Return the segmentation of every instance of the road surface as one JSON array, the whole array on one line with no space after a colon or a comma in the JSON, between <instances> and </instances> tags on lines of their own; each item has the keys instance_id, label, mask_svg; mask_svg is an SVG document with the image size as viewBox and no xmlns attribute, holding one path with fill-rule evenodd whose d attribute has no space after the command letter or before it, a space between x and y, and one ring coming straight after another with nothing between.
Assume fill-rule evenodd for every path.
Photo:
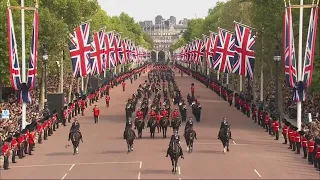
<instances>
[{"instance_id":1,"label":"road surface","mask_svg":"<svg viewBox=\"0 0 320 180\"><path fill-rule=\"evenodd\" d=\"M281 141L276 141L248 118L226 103L212 91L192 78L186 75L181 78L178 72L176 79L185 99L192 81L195 85L195 93L203 108L201 122L194 124L198 139L194 145L194 152L190 154L184 152L185 159L180 159L178 172L175 176L171 172L171 160L165 157L169 139L162 139L161 134L156 134L156 139L150 140L148 130L143 131L144 138L134 142L134 151L128 154L126 144L122 137L125 124L124 104L127 99L147 78L145 74L132 84L127 81L127 89L123 93L121 85L111 90L111 108L106 108L104 98L98 102L101 112L99 123L94 125L91 108L86 109L85 116L78 118L81 124L81 129L85 143L80 143L79 154L74 156L71 145L66 148L68 136L69 126L60 128L57 132L41 145L36 144L36 150L32 156L19 160L17 164L10 164L11 169L6 171L1 170L1 179L178 179L308 179L320 179L319 173L302 158L287 149L287 145L283 145ZM230 146L230 152L224 155L221 142L216 138L222 117L226 117L230 124L234 141ZM182 138L182 147L186 152L186 147ZM184 126L179 130L182 137ZM191 111L189 107L187 116L191 116ZM173 133L170 128L168 138Z\"/></svg>"}]
</instances>

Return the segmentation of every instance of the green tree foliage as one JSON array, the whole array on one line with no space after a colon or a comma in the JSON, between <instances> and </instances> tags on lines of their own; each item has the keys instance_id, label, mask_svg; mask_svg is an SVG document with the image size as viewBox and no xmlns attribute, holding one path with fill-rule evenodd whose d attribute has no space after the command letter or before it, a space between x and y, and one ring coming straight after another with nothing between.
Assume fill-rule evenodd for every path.
<instances>
[{"instance_id":1,"label":"green tree foliage","mask_svg":"<svg viewBox=\"0 0 320 180\"><path fill-rule=\"evenodd\" d=\"M71 72L71 66L70 57L68 51L68 33L73 33L75 27L76 27L83 22L90 20L91 30L91 34L105 27L107 31L115 30L117 32L121 32L123 37L127 37L134 41L136 45L139 45L149 49L153 47L153 42L150 36L144 33L138 24L129 15L122 13L118 16L111 17L102 9L97 0L39 0L39 29L38 68L39 72L37 76L41 77L42 69L42 46L45 42L48 46L49 62L48 66L49 73L58 73L56 61L60 61L62 57L61 51L65 49L66 59L64 62L65 72ZM7 39L7 26L6 15L7 1L4 0L0 2L0 29L0 53L0 81L1 85L9 85L9 69ZM19 54L20 62L21 64L21 15L19 10L13 10L13 18ZM26 59L28 59L32 29L33 12L27 10L25 14L26 34ZM10 0L11 6L19 6L20 0ZM34 6L34 1L26 1L26 6Z\"/></svg>"},{"instance_id":2,"label":"green tree foliage","mask_svg":"<svg viewBox=\"0 0 320 180\"><path fill-rule=\"evenodd\" d=\"M196 19L193 19L188 22L188 27L186 31L184 32L183 37L186 43L187 42L188 42L195 38L201 38L202 36L204 21L204 19L200 18Z\"/></svg>"}]
</instances>

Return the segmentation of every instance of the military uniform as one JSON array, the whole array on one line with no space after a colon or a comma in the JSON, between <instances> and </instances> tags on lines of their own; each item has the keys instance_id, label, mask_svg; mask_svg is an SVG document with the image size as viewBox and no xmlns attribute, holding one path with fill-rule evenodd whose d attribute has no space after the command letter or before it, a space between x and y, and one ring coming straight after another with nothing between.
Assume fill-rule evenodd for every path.
<instances>
[{"instance_id":1,"label":"military uniform","mask_svg":"<svg viewBox=\"0 0 320 180\"><path fill-rule=\"evenodd\" d=\"M4 145L2 147L2 154L4 157L4 162L3 166L5 170L8 170L9 168L9 161L10 153L11 149L10 144L12 140L12 137L8 137L5 141Z\"/></svg>"},{"instance_id":2,"label":"military uniform","mask_svg":"<svg viewBox=\"0 0 320 180\"><path fill-rule=\"evenodd\" d=\"M184 158L183 155L183 151L180 144L180 137L177 133L176 135L172 135L171 138L168 149L167 148L167 153L166 157L168 157L169 151L172 146L173 142L176 142L177 143L179 148L180 148L180 155L183 159Z\"/></svg>"},{"instance_id":3,"label":"military uniform","mask_svg":"<svg viewBox=\"0 0 320 180\"><path fill-rule=\"evenodd\" d=\"M184 122L186 121L187 113L187 107L183 99L182 104L180 101L179 106L179 110L181 115L181 119L183 123Z\"/></svg>"}]
</instances>

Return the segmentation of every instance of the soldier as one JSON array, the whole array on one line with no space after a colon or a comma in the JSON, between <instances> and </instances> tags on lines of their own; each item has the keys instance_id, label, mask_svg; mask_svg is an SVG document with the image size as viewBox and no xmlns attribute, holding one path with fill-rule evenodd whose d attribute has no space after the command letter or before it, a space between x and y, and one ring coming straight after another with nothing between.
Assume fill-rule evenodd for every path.
<instances>
[{"instance_id":1,"label":"soldier","mask_svg":"<svg viewBox=\"0 0 320 180\"><path fill-rule=\"evenodd\" d=\"M296 128L294 134L294 139L296 146L296 150L297 150L296 154L300 154L301 144L301 137L299 131L298 133L298 128Z\"/></svg>"},{"instance_id":2,"label":"soldier","mask_svg":"<svg viewBox=\"0 0 320 180\"><path fill-rule=\"evenodd\" d=\"M66 122L68 118L68 107L66 106L64 106L63 111L63 119L62 123L65 127L66 126Z\"/></svg>"},{"instance_id":3,"label":"soldier","mask_svg":"<svg viewBox=\"0 0 320 180\"><path fill-rule=\"evenodd\" d=\"M10 149L11 151L10 146L10 144L12 140L12 137L8 137L5 141L3 146L2 147L2 154L4 157L4 162L3 166L5 170L8 170L9 169L9 165Z\"/></svg>"},{"instance_id":4,"label":"soldier","mask_svg":"<svg viewBox=\"0 0 320 180\"><path fill-rule=\"evenodd\" d=\"M24 143L25 139L23 135L20 133L18 132L16 133L18 137L18 153L19 159L23 159L21 158L25 157L24 154Z\"/></svg>"},{"instance_id":5,"label":"soldier","mask_svg":"<svg viewBox=\"0 0 320 180\"><path fill-rule=\"evenodd\" d=\"M35 137L35 131L34 126L30 126L29 128L28 141L29 146L28 151L29 155L33 155L32 152L33 149L35 145L34 139Z\"/></svg>"},{"instance_id":6,"label":"soldier","mask_svg":"<svg viewBox=\"0 0 320 180\"><path fill-rule=\"evenodd\" d=\"M12 156L12 163L16 163L16 159L15 161L16 157L18 148L18 143L17 138L20 136L16 136L19 134L14 134L14 135L11 142Z\"/></svg>"},{"instance_id":7,"label":"soldier","mask_svg":"<svg viewBox=\"0 0 320 180\"><path fill-rule=\"evenodd\" d=\"M253 102L252 104L252 120L254 120L254 123L257 123L257 108L255 104Z\"/></svg>"},{"instance_id":8,"label":"soldier","mask_svg":"<svg viewBox=\"0 0 320 180\"><path fill-rule=\"evenodd\" d=\"M230 89L229 91L228 98L229 106L233 105L232 104L233 98L233 93Z\"/></svg>"},{"instance_id":9,"label":"soldier","mask_svg":"<svg viewBox=\"0 0 320 180\"><path fill-rule=\"evenodd\" d=\"M251 104L250 101L247 101L246 107L246 111L247 117L251 118L250 117Z\"/></svg>"},{"instance_id":10,"label":"soldier","mask_svg":"<svg viewBox=\"0 0 320 180\"><path fill-rule=\"evenodd\" d=\"M125 109L126 117L126 121L130 120L128 119L131 118L132 114L132 103L130 98L128 98L127 102L124 104L126 105Z\"/></svg>"},{"instance_id":11,"label":"soldier","mask_svg":"<svg viewBox=\"0 0 320 180\"><path fill-rule=\"evenodd\" d=\"M274 126L275 138L276 136L275 140L279 140L279 130L280 124L278 119L276 119L275 122Z\"/></svg>"},{"instance_id":12,"label":"soldier","mask_svg":"<svg viewBox=\"0 0 320 180\"><path fill-rule=\"evenodd\" d=\"M98 109L97 105L95 105L92 111L94 116L94 122L97 123L98 123L100 112L99 107Z\"/></svg>"},{"instance_id":13,"label":"soldier","mask_svg":"<svg viewBox=\"0 0 320 180\"><path fill-rule=\"evenodd\" d=\"M37 127L38 137L38 143L41 144L42 144L42 140L43 128L43 124L42 126L43 121L41 120L40 119L37 123Z\"/></svg>"},{"instance_id":14,"label":"soldier","mask_svg":"<svg viewBox=\"0 0 320 180\"><path fill-rule=\"evenodd\" d=\"M270 119L268 114L269 113L265 112L264 125L263 127L267 130L264 132L268 132L270 127L269 128L269 123Z\"/></svg>"},{"instance_id":15,"label":"soldier","mask_svg":"<svg viewBox=\"0 0 320 180\"><path fill-rule=\"evenodd\" d=\"M122 83L123 92L124 91L125 91L126 84L124 80Z\"/></svg>"},{"instance_id":16,"label":"soldier","mask_svg":"<svg viewBox=\"0 0 320 180\"><path fill-rule=\"evenodd\" d=\"M308 141L306 135L304 131L300 131L300 135L302 136L302 142L303 154L303 158L306 159L307 159L307 156L308 152L307 154Z\"/></svg>"},{"instance_id":17,"label":"soldier","mask_svg":"<svg viewBox=\"0 0 320 180\"><path fill-rule=\"evenodd\" d=\"M283 144L287 144L287 143L288 135L287 137L289 128L290 125L289 122L286 121L286 119L283 119L284 127L283 125L282 132L283 136L285 141L284 142Z\"/></svg>"},{"instance_id":18,"label":"soldier","mask_svg":"<svg viewBox=\"0 0 320 180\"><path fill-rule=\"evenodd\" d=\"M194 97L194 92L195 88L194 87L194 83L192 83L191 86L191 97L194 98L195 96Z\"/></svg>"},{"instance_id":19,"label":"soldier","mask_svg":"<svg viewBox=\"0 0 320 180\"><path fill-rule=\"evenodd\" d=\"M197 122L200 122L201 114L202 107L198 101L197 101L195 105L195 118Z\"/></svg>"},{"instance_id":20,"label":"soldier","mask_svg":"<svg viewBox=\"0 0 320 180\"><path fill-rule=\"evenodd\" d=\"M106 104L107 108L109 108L110 98L110 96L108 95L106 95L105 100L106 100Z\"/></svg>"}]
</instances>

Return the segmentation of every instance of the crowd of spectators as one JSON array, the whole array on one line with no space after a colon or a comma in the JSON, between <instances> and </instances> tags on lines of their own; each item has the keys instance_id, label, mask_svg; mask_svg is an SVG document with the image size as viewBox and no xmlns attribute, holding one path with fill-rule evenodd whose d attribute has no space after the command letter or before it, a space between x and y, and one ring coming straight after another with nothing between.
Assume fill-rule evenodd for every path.
<instances>
[{"instance_id":1,"label":"crowd of spectators","mask_svg":"<svg viewBox=\"0 0 320 180\"><path fill-rule=\"evenodd\" d=\"M8 133L17 131L21 124L21 120L22 112L21 103L17 99L16 94L10 94L5 101L0 102L0 115L3 110L9 110L10 115L9 119L2 119L2 116L0 116L0 136L1 140L4 140L8 134ZM39 98L40 88L38 84L37 89L31 91L31 102L27 106L27 115L26 119L29 123L33 120L38 119L42 117L42 109L39 109ZM54 92L58 92L59 82L59 76L52 75L48 75L47 80L48 88L47 86L48 93ZM64 77L64 92L67 93L69 91L72 79L73 78L71 74L66 74ZM77 88L76 87L77 84L75 80L71 91L75 92Z\"/></svg>"}]
</instances>

